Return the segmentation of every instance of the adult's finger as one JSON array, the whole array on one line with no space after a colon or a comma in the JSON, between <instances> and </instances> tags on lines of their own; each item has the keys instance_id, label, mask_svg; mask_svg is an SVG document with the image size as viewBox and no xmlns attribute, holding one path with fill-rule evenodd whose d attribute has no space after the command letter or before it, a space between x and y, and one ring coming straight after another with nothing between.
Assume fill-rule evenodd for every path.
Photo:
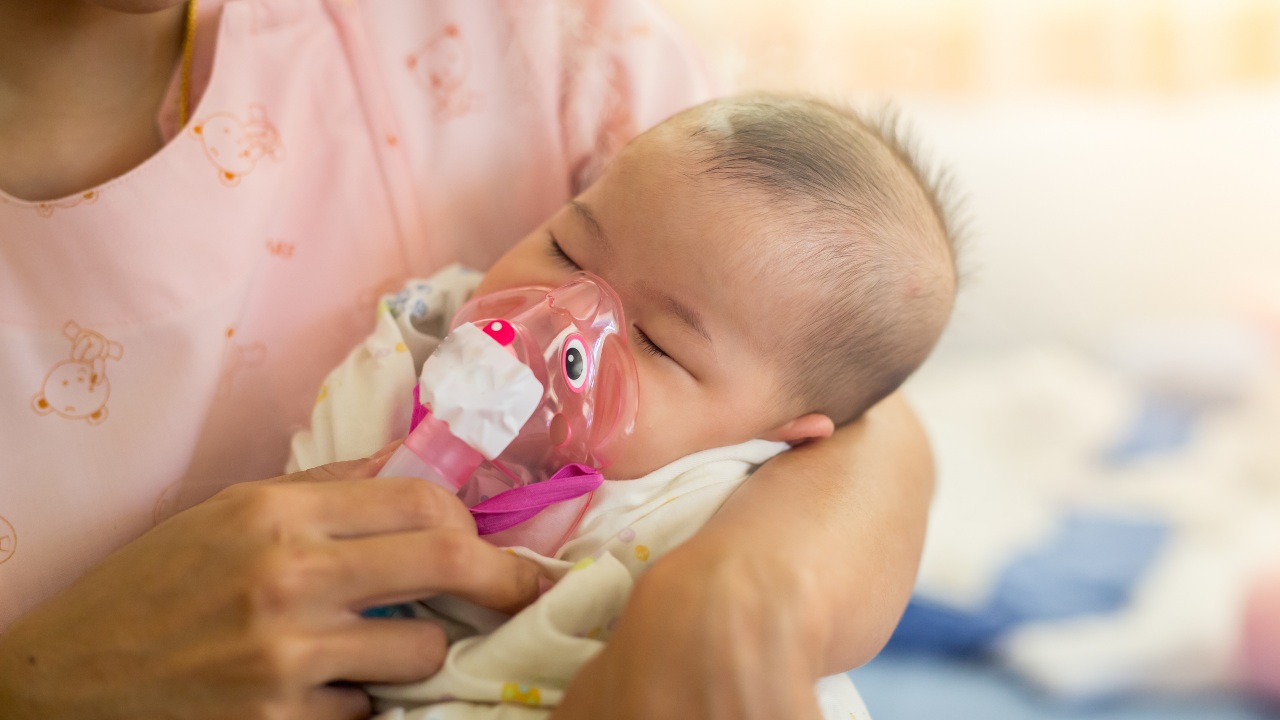
<instances>
[{"instance_id":1,"label":"adult's finger","mask_svg":"<svg viewBox=\"0 0 1280 720\"><path fill-rule=\"evenodd\" d=\"M331 537L340 538L438 528L451 528L473 532L475 525L470 514L454 493L432 483L416 478L379 478L375 477L310 485L298 485L288 490L298 493L298 497L290 501L298 516L309 518L314 528Z\"/></svg>"},{"instance_id":2,"label":"adult's finger","mask_svg":"<svg viewBox=\"0 0 1280 720\"><path fill-rule=\"evenodd\" d=\"M335 462L296 472L267 480L260 481L265 484L278 483L328 482L352 479L373 477L381 468L386 459L374 457Z\"/></svg>"},{"instance_id":3,"label":"adult's finger","mask_svg":"<svg viewBox=\"0 0 1280 720\"><path fill-rule=\"evenodd\" d=\"M404 441L396 440L386 445L367 458L362 458L345 461L338 461L278 477L264 482L321 482L375 476L382 468L394 452Z\"/></svg>"},{"instance_id":4,"label":"adult's finger","mask_svg":"<svg viewBox=\"0 0 1280 720\"><path fill-rule=\"evenodd\" d=\"M361 720L370 716L371 706L369 698L362 690L352 687L330 686L321 686L309 690L301 703L291 709L296 711L288 717L300 720Z\"/></svg>"},{"instance_id":5,"label":"adult's finger","mask_svg":"<svg viewBox=\"0 0 1280 720\"><path fill-rule=\"evenodd\" d=\"M338 586L347 592L345 599L353 608L387 604L447 593L502 612L515 612L532 602L538 596L538 568L530 561L491 545L470 531L439 527L430 530L365 537L336 544L334 552L347 580Z\"/></svg>"},{"instance_id":6,"label":"adult's finger","mask_svg":"<svg viewBox=\"0 0 1280 720\"><path fill-rule=\"evenodd\" d=\"M320 683L337 679L362 682L395 683L413 682L425 679L439 670L447 649L447 640L443 629L435 623L424 619L359 619L349 626L328 634L319 641L317 656L321 659L314 667L313 682Z\"/></svg>"}]
</instances>

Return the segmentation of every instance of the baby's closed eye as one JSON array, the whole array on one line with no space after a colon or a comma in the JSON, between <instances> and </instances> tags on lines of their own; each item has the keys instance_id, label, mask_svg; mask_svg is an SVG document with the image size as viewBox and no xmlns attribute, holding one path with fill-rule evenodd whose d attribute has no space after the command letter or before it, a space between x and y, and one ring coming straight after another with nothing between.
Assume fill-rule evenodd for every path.
<instances>
[{"instance_id":1,"label":"baby's closed eye","mask_svg":"<svg viewBox=\"0 0 1280 720\"><path fill-rule=\"evenodd\" d=\"M654 356L668 358L671 357L649 337L640 327L632 325L639 346L646 352Z\"/></svg>"},{"instance_id":2,"label":"baby's closed eye","mask_svg":"<svg viewBox=\"0 0 1280 720\"><path fill-rule=\"evenodd\" d=\"M564 250L554 236L549 234L547 251L550 256L560 264L569 269L577 271L582 269Z\"/></svg>"}]
</instances>

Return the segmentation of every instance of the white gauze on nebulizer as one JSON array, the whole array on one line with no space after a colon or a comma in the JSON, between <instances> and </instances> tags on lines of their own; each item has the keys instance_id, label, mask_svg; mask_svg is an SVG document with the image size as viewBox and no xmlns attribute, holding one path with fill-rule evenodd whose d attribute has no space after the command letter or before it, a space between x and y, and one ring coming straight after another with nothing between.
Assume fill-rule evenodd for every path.
<instances>
[{"instance_id":1,"label":"white gauze on nebulizer","mask_svg":"<svg viewBox=\"0 0 1280 720\"><path fill-rule=\"evenodd\" d=\"M463 486L483 460L492 460L505 450L541 403L544 388L527 365L520 361L490 333L466 322L454 329L427 360L420 376L419 390L421 403L430 408L430 413L405 439L380 472L378 476L412 476L430 480L455 491Z\"/></svg>"},{"instance_id":2,"label":"white gauze on nebulizer","mask_svg":"<svg viewBox=\"0 0 1280 720\"><path fill-rule=\"evenodd\" d=\"M528 366L521 362L489 335L473 325L463 324L450 333L424 365L420 378L420 401L431 408L434 415L448 424L452 434L470 445L491 461L509 445L532 414L542 397L543 387Z\"/></svg>"}]
</instances>

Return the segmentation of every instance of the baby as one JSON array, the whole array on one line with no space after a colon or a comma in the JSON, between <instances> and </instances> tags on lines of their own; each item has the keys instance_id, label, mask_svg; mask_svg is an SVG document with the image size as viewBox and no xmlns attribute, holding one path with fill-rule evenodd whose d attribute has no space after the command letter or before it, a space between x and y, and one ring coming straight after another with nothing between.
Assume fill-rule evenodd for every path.
<instances>
[{"instance_id":1,"label":"baby","mask_svg":"<svg viewBox=\"0 0 1280 720\"><path fill-rule=\"evenodd\" d=\"M640 398L634 433L605 474L611 480L598 489L574 536L551 559L520 550L557 582L533 605L511 618L434 601L455 642L439 675L411 686L373 688L393 717L448 718L506 717L511 704L553 708L576 668L598 651L621 610L633 580L649 563L696 531L752 469L787 446L826 437L896 389L925 360L950 316L956 284L953 242L942 205L924 174L891 130L878 130L853 113L817 100L774 96L751 96L708 103L682 112L632 141L593 184L498 260L483 277L455 268L415 283L380 306L378 328L325 382L310 428L294 437L292 468L367 455L406 431L417 373L458 306L469 297L527 285L558 286L577 270L587 270L608 282L622 300L637 368ZM820 700L828 717L867 716L851 685L842 676L819 683Z\"/></svg>"}]
</instances>

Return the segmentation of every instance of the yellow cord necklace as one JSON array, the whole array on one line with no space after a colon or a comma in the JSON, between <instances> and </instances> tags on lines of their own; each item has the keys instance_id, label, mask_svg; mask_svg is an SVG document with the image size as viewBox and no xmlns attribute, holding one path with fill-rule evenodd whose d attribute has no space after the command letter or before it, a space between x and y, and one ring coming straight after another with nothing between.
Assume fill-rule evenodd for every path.
<instances>
[{"instance_id":1,"label":"yellow cord necklace","mask_svg":"<svg viewBox=\"0 0 1280 720\"><path fill-rule=\"evenodd\" d=\"M189 119L191 91L191 69L197 14L197 0L188 0L186 10L181 51L182 56L181 65L179 104L179 127L185 127Z\"/></svg>"}]
</instances>

